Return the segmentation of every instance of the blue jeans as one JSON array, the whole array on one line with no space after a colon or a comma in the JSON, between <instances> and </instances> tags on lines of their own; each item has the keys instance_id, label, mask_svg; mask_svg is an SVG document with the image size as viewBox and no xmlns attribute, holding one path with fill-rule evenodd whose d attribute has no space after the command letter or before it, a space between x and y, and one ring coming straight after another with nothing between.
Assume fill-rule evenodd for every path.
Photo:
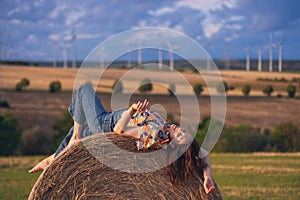
<instances>
[{"instance_id":1,"label":"blue jeans","mask_svg":"<svg viewBox=\"0 0 300 200\"><path fill-rule=\"evenodd\" d=\"M112 132L115 125L119 120L123 112L128 109L123 109L107 112L98 98L93 88L88 85L82 85L78 90L76 96L72 100L72 102L69 107L69 111L74 121L84 126L83 127L80 137L83 138L92 134L108 132ZM73 134L73 126L68 133L59 146L55 153L55 157L67 146Z\"/></svg>"}]
</instances>

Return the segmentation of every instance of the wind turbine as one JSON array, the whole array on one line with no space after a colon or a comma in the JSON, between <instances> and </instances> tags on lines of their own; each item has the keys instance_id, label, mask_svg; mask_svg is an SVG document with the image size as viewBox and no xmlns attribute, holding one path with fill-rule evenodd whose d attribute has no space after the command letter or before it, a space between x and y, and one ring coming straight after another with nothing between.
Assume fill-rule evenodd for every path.
<instances>
[{"instance_id":1,"label":"wind turbine","mask_svg":"<svg viewBox=\"0 0 300 200\"><path fill-rule=\"evenodd\" d=\"M246 71L250 71L250 48L246 48Z\"/></svg>"},{"instance_id":2,"label":"wind turbine","mask_svg":"<svg viewBox=\"0 0 300 200\"><path fill-rule=\"evenodd\" d=\"M162 69L163 65L162 58L162 50L160 47L158 50L158 65L159 69Z\"/></svg>"},{"instance_id":3,"label":"wind turbine","mask_svg":"<svg viewBox=\"0 0 300 200\"><path fill-rule=\"evenodd\" d=\"M282 47L283 45L281 41L279 44L279 49L278 64L278 71L281 72L282 72Z\"/></svg>"},{"instance_id":4,"label":"wind turbine","mask_svg":"<svg viewBox=\"0 0 300 200\"><path fill-rule=\"evenodd\" d=\"M127 53L127 66L125 67L130 68L131 68L131 64L132 66L131 61L131 42L127 40L122 41L122 42L125 46L126 44L127 50L128 48Z\"/></svg>"},{"instance_id":5,"label":"wind turbine","mask_svg":"<svg viewBox=\"0 0 300 200\"><path fill-rule=\"evenodd\" d=\"M272 60L272 48L276 47L272 41L272 33L270 33L269 38L269 71L272 72L273 70L273 68L272 63L273 65Z\"/></svg>"},{"instance_id":6,"label":"wind turbine","mask_svg":"<svg viewBox=\"0 0 300 200\"><path fill-rule=\"evenodd\" d=\"M57 66L57 45L56 41L54 41L52 42L53 52L53 59L52 64L55 69Z\"/></svg>"},{"instance_id":7,"label":"wind turbine","mask_svg":"<svg viewBox=\"0 0 300 200\"><path fill-rule=\"evenodd\" d=\"M225 66L226 70L230 70L230 45L231 44L227 43L225 49Z\"/></svg>"},{"instance_id":8,"label":"wind turbine","mask_svg":"<svg viewBox=\"0 0 300 200\"><path fill-rule=\"evenodd\" d=\"M64 69L68 68L67 52L67 48L71 47L67 44L63 43L60 44L63 49L63 67Z\"/></svg>"},{"instance_id":9,"label":"wind turbine","mask_svg":"<svg viewBox=\"0 0 300 200\"><path fill-rule=\"evenodd\" d=\"M286 37L285 33L281 41L278 43L279 47L278 63L278 71L281 72L282 72L282 55L283 43L285 39L285 35Z\"/></svg>"},{"instance_id":10,"label":"wind turbine","mask_svg":"<svg viewBox=\"0 0 300 200\"><path fill-rule=\"evenodd\" d=\"M174 50L179 48L179 46L177 45L173 45L168 41L167 40L167 44L169 48L169 67L170 71L173 71L174 69L174 61L173 52Z\"/></svg>"},{"instance_id":11,"label":"wind turbine","mask_svg":"<svg viewBox=\"0 0 300 200\"><path fill-rule=\"evenodd\" d=\"M71 38L72 46L72 67L75 68L76 68L76 38L75 27L73 27L72 32Z\"/></svg>"},{"instance_id":12,"label":"wind turbine","mask_svg":"<svg viewBox=\"0 0 300 200\"><path fill-rule=\"evenodd\" d=\"M142 32L140 33L139 33L137 37L138 37L138 65L142 65L142 41L144 38L144 36Z\"/></svg>"},{"instance_id":13,"label":"wind turbine","mask_svg":"<svg viewBox=\"0 0 300 200\"><path fill-rule=\"evenodd\" d=\"M103 69L104 69L104 65L105 63L104 59L106 55L105 56L104 47L101 47L100 50L100 68Z\"/></svg>"},{"instance_id":14,"label":"wind turbine","mask_svg":"<svg viewBox=\"0 0 300 200\"><path fill-rule=\"evenodd\" d=\"M127 68L131 68L131 53L132 52L128 51L127 56Z\"/></svg>"},{"instance_id":15,"label":"wind turbine","mask_svg":"<svg viewBox=\"0 0 300 200\"><path fill-rule=\"evenodd\" d=\"M262 71L262 50L260 49L259 48L257 52L258 54L258 70L259 72Z\"/></svg>"},{"instance_id":16,"label":"wind turbine","mask_svg":"<svg viewBox=\"0 0 300 200\"><path fill-rule=\"evenodd\" d=\"M207 51L206 65L207 70L209 71L211 68L211 61L210 63L211 59L208 52ZM213 49L213 48L210 41L209 40L206 44L207 48L209 49Z\"/></svg>"}]
</instances>

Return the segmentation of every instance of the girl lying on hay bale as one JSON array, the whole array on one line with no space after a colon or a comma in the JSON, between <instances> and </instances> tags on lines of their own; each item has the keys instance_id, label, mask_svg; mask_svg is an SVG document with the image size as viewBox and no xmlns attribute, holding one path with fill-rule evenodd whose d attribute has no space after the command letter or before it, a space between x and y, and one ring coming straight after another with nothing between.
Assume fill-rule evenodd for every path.
<instances>
[{"instance_id":1,"label":"girl lying on hay bale","mask_svg":"<svg viewBox=\"0 0 300 200\"><path fill-rule=\"evenodd\" d=\"M149 104L148 100L140 101L131 105L128 109L121 109L110 112L106 112L100 101L97 97L94 90L89 85L82 85L79 89L69 108L69 110L74 120L74 125L64 139L55 153L40 162L29 171L30 173L47 169L62 150L70 148L71 145L85 137L98 133L114 132L118 134L135 138L137 140L136 144L137 150L146 149L154 149L169 148L173 150L168 155L168 159L173 162L166 167L168 175L172 184L177 184L182 181L193 175L195 171L205 180L202 183L206 193L208 194L214 191L216 187L212 178L209 155L199 145L193 138L191 134L187 133L183 128L174 124L170 124L165 118L156 113L146 110ZM178 159L173 158L179 155L176 149L183 146L185 151ZM205 155L204 157L199 155Z\"/></svg>"}]
</instances>

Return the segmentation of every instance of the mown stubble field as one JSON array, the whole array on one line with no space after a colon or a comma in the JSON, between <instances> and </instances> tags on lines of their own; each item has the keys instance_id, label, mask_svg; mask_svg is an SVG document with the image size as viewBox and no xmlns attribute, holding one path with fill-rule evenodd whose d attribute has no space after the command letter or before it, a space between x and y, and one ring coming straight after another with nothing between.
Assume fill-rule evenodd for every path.
<instances>
[{"instance_id":1,"label":"mown stubble field","mask_svg":"<svg viewBox=\"0 0 300 200\"><path fill-rule=\"evenodd\" d=\"M221 191L224 200L299 200L300 192L299 188L300 180L300 153L278 153L230 154L214 153L210 155L211 159L213 176ZM34 164L46 156L28 156L26 157L0 157L0 199L27 199L32 188L40 173L30 174L26 171Z\"/></svg>"}]
</instances>

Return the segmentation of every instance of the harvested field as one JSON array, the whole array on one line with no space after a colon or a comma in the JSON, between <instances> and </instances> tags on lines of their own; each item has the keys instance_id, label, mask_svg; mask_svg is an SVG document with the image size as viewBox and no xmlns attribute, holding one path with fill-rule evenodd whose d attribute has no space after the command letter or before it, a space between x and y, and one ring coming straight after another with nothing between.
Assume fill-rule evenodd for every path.
<instances>
[{"instance_id":1,"label":"harvested field","mask_svg":"<svg viewBox=\"0 0 300 200\"><path fill-rule=\"evenodd\" d=\"M5 89L14 89L16 84L24 77L28 78L30 82L29 90L48 90L50 82L58 80L62 83L62 90L72 90L76 79L81 83L90 82L95 85L98 85L97 90L99 92L111 92L111 88L115 81L121 78L124 79L124 92L129 92L135 89L139 86L141 80L149 76L152 82L159 80L168 79L170 82L174 81L176 88L176 92L179 94L192 94L193 90L183 87L182 81L185 79L192 85L199 83L204 83L203 79L204 77L209 80L219 73L212 72L203 72L202 77L199 74L188 72L181 73L181 78L178 78L175 73L164 71L149 71L137 70L134 72L123 69L108 69L104 71L97 69L84 70L71 68L67 69L57 68L35 67L13 66L0 66L0 88ZM275 96L279 94L286 96L286 88L288 84L293 84L297 86L297 82L290 82L294 79L300 79L300 73L258 72L252 71L248 72L242 71L227 71L225 70L220 72L224 81L226 81L231 86L235 86L234 90L228 92L228 96L243 96L241 89L244 84L249 84L252 89L250 95L263 96L262 89L265 86L271 84L274 88L274 94ZM154 89L150 94L167 94L169 86L167 84L163 85L154 84ZM261 81L257 79L281 80L283 77L287 82L275 81ZM204 87L203 95L208 95L208 89ZM80 76L77 75L78 70L80 70ZM100 81L98 80L101 72L102 72ZM298 91L296 95L300 96Z\"/></svg>"},{"instance_id":2,"label":"harvested field","mask_svg":"<svg viewBox=\"0 0 300 200\"><path fill-rule=\"evenodd\" d=\"M29 127L39 125L46 133L53 134L52 127L57 119L61 119L63 111L67 109L72 97L72 90L78 69L45 68L39 67L9 66L0 66L0 100L7 100L11 108L0 108L0 114L7 111L12 112L17 117L20 128ZM278 79L284 78L289 81L300 77L300 73L282 73L231 71L221 71L222 76L229 85L233 85L236 89L228 92L227 99L227 112L225 125L233 125L243 123L248 123L256 127L272 129L280 122L290 121L299 124L300 114L300 104L299 97L293 99L284 97L286 95L285 88L288 82L279 82L257 81L257 78ZM132 101L147 98L151 101L152 105L159 104L163 106L169 114L173 115L177 121L180 119L180 110L176 98L171 98L167 95L167 85L154 85L154 89L151 93L143 94L132 94ZM116 69L110 69L104 72L104 73L97 89L98 95L107 110L111 109L110 105L111 95L111 87L117 79L125 74L128 70ZM205 87L203 95L199 97L200 112L201 117L210 115L210 99L207 94L207 90ZM279 93L283 95L283 98L278 98L274 95L270 98L262 96L261 87L268 84L272 84L275 88L275 93ZM15 84L26 76L30 80L30 85L25 91L19 92L14 91ZM62 83L62 92L53 94L48 92L49 83L54 80L60 80ZM183 75L191 84L202 82L201 76L189 72L183 73ZM132 91L138 87L139 81L129 80L123 83L125 86L124 92ZM250 84L253 89L248 98L243 98L240 90L241 86L246 83ZM183 94L190 94L192 91L186 91L186 87L176 84L176 92ZM167 75L161 72L156 78ZM189 105L189 109L193 109L195 105ZM135 78L130 73L127 77ZM299 91L295 94L299 96ZM145 78L141 75L140 79ZM156 72L150 72L155 74Z\"/></svg>"}]
</instances>

